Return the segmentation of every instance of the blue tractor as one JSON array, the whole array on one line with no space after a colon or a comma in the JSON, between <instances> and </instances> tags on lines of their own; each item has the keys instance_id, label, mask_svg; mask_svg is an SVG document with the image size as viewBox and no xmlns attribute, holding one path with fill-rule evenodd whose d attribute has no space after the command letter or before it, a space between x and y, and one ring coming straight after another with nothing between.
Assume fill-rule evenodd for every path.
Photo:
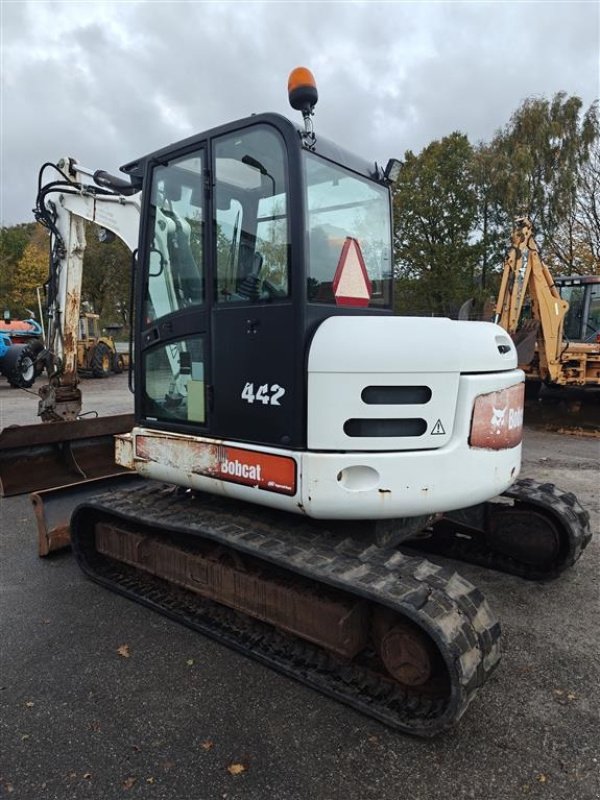
<instances>
[{"instance_id":1,"label":"blue tractor","mask_svg":"<svg viewBox=\"0 0 600 800\"><path fill-rule=\"evenodd\" d=\"M5 314L5 319L0 322L0 371L7 379L10 385L20 388L30 388L43 369L43 362L41 356L44 349L42 338L42 329L39 323L34 319L12 321Z\"/></svg>"}]
</instances>

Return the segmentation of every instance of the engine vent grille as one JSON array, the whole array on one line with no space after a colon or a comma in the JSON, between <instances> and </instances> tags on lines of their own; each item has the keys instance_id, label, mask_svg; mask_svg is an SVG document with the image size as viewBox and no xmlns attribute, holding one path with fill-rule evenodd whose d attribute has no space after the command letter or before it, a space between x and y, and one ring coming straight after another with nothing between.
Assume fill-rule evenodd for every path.
<instances>
[{"instance_id":1,"label":"engine vent grille","mask_svg":"<svg viewBox=\"0 0 600 800\"><path fill-rule=\"evenodd\" d=\"M427 423L424 419L418 418L394 419L366 419L354 418L346 420L344 424L344 432L349 437L411 437L420 436L424 434L427 428Z\"/></svg>"},{"instance_id":2,"label":"engine vent grille","mask_svg":"<svg viewBox=\"0 0 600 800\"><path fill-rule=\"evenodd\" d=\"M361 398L364 403L374 405L414 405L425 404L429 402L432 396L432 390L427 386L367 386L362 391Z\"/></svg>"}]
</instances>

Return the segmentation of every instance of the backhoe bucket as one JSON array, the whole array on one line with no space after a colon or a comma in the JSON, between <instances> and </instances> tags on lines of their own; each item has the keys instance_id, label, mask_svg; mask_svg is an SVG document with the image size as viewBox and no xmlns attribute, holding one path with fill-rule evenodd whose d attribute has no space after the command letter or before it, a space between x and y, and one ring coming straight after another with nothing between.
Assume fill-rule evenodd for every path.
<instances>
[{"instance_id":1,"label":"backhoe bucket","mask_svg":"<svg viewBox=\"0 0 600 800\"><path fill-rule=\"evenodd\" d=\"M526 320L520 328L512 336L517 352L518 366L523 367L528 366L531 362L535 354L537 340L540 326L538 320Z\"/></svg>"},{"instance_id":2,"label":"backhoe bucket","mask_svg":"<svg viewBox=\"0 0 600 800\"><path fill-rule=\"evenodd\" d=\"M132 487L146 482L137 473L126 471L106 477L93 479L74 484L32 493L31 498L35 513L38 529L38 555L43 558L52 552L70 545L70 519L75 508L92 497L109 491Z\"/></svg>"},{"instance_id":3,"label":"backhoe bucket","mask_svg":"<svg viewBox=\"0 0 600 800\"><path fill-rule=\"evenodd\" d=\"M130 431L134 425L134 417L130 413L113 416L62 422L7 427L0 432L0 485L2 497L40 491L124 472L124 468L116 465L114 458L114 435Z\"/></svg>"}]
</instances>

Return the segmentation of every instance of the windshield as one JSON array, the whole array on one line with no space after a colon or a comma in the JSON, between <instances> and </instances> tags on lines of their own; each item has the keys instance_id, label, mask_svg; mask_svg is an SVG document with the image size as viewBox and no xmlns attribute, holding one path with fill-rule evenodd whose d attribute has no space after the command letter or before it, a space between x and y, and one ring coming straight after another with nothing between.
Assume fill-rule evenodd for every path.
<instances>
[{"instance_id":1,"label":"windshield","mask_svg":"<svg viewBox=\"0 0 600 800\"><path fill-rule=\"evenodd\" d=\"M564 322L564 334L567 339L573 341L581 340L582 336L582 322L584 310L585 292L585 285L565 285L560 288L561 297L569 303L569 307Z\"/></svg>"},{"instance_id":2,"label":"windshield","mask_svg":"<svg viewBox=\"0 0 600 800\"><path fill-rule=\"evenodd\" d=\"M386 188L306 151L304 157L307 198L309 251L308 276L308 298L310 302L379 307L391 307L392 277L390 210L389 194Z\"/></svg>"}]
</instances>

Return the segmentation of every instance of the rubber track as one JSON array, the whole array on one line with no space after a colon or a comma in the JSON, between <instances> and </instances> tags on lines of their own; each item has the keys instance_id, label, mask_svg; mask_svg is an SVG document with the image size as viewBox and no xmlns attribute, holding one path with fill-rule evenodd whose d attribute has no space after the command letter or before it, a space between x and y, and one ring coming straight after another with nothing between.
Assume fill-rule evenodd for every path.
<instances>
[{"instance_id":1,"label":"rubber track","mask_svg":"<svg viewBox=\"0 0 600 800\"><path fill-rule=\"evenodd\" d=\"M150 482L144 487L94 498L76 509L71 525L73 547L81 567L92 579L216 639L403 732L432 737L456 722L495 668L500 658L500 628L480 591L458 575L422 559L361 544L357 540L333 533L295 516L203 495L195 498L165 491L162 485ZM93 532L96 518L125 524L135 530L154 529L154 533L210 539L304 576L390 608L416 622L432 638L442 654L449 676L450 689L447 698L436 698L405 689L360 663L360 657L350 664L327 654L324 650L216 604L96 553Z\"/></svg>"},{"instance_id":2,"label":"rubber track","mask_svg":"<svg viewBox=\"0 0 600 800\"><path fill-rule=\"evenodd\" d=\"M545 568L529 564L492 549L487 543L484 529L477 532L468 529L469 537L461 536L460 525L450 534L452 523L441 522L441 536L436 536L435 527L432 536L412 540L403 547L406 551L433 554L479 565L531 580L549 580L557 577L577 561L592 538L589 513L582 508L573 493L560 491L553 483L539 483L531 479L522 479L515 482L502 496L514 499L521 509L528 505L534 510L548 516L558 528L560 536L560 554L554 563Z\"/></svg>"}]
</instances>

